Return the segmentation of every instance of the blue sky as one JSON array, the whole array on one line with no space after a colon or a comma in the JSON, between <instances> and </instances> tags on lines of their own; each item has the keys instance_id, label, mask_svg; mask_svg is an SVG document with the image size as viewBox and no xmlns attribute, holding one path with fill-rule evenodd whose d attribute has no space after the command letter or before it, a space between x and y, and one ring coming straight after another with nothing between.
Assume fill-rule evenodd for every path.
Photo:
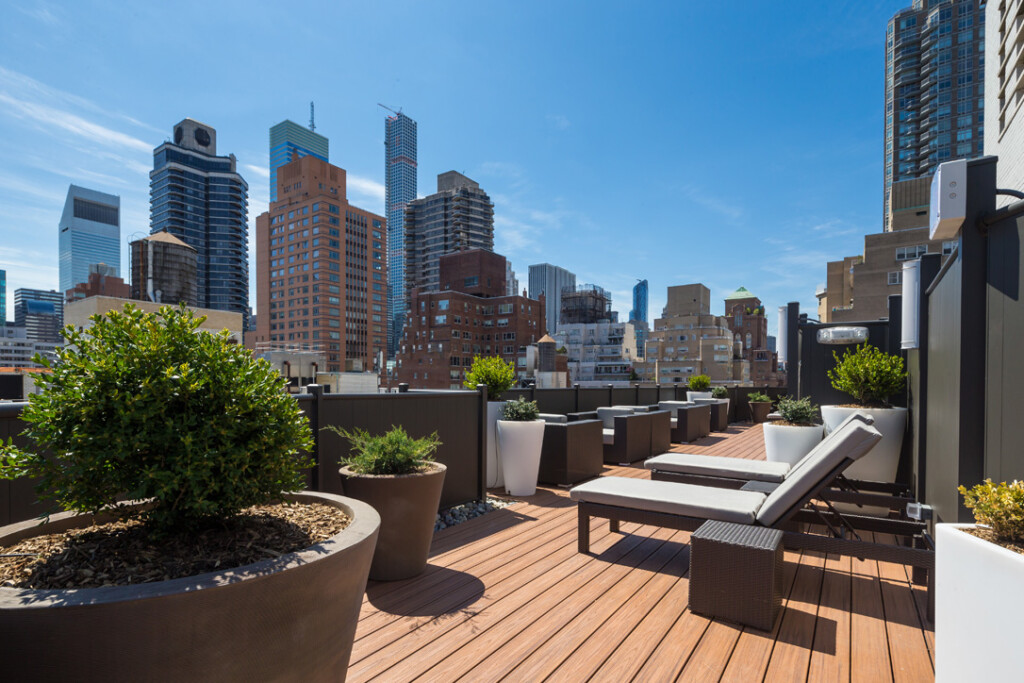
<instances>
[{"instance_id":1,"label":"blue sky","mask_svg":"<svg viewBox=\"0 0 1024 683\"><path fill-rule=\"evenodd\" d=\"M825 262L862 252L864 234L881 231L884 37L886 20L910 1L826 1L702 3L540 2L205 2L149 3L5 1L0 24L0 269L7 269L9 315L15 287L57 288L57 227L69 183L120 195L122 203L122 273L127 277L127 239L148 232L148 177L153 151L186 116L217 128L219 154L234 153L250 188L250 225L268 205L268 128L286 118L305 123L310 99L316 102L317 131L330 138L331 162L348 170L350 202L383 214L383 111L377 102L401 109L419 123L419 193L432 193L438 173L455 169L477 180L495 202L495 250L509 257L524 287L529 264L554 262L613 292L613 309L628 314L631 287L639 277L650 281L650 318L659 317L668 286L701 281L712 289L713 312L722 313L722 297L742 285L757 294L770 309L794 300L815 316L815 286L825 280Z\"/></svg>"}]
</instances>

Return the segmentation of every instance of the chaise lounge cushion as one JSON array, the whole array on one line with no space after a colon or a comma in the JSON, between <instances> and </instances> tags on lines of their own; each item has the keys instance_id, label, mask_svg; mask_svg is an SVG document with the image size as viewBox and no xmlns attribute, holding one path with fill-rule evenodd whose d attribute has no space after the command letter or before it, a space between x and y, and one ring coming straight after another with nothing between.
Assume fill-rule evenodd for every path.
<instances>
[{"instance_id":1,"label":"chaise lounge cushion","mask_svg":"<svg viewBox=\"0 0 1024 683\"><path fill-rule=\"evenodd\" d=\"M753 524L758 511L766 499L764 493L714 488L670 482L610 476L596 479L574 487L570 493L572 500L706 519L712 519L743 524Z\"/></svg>"},{"instance_id":2,"label":"chaise lounge cushion","mask_svg":"<svg viewBox=\"0 0 1024 683\"><path fill-rule=\"evenodd\" d=\"M644 466L650 470L659 470L687 474L761 481L779 483L784 480L791 467L788 463L694 454L674 453L665 453L645 461Z\"/></svg>"},{"instance_id":3,"label":"chaise lounge cushion","mask_svg":"<svg viewBox=\"0 0 1024 683\"><path fill-rule=\"evenodd\" d=\"M603 444L610 445L614 444L615 431L614 429L602 428L603 440Z\"/></svg>"}]
</instances>

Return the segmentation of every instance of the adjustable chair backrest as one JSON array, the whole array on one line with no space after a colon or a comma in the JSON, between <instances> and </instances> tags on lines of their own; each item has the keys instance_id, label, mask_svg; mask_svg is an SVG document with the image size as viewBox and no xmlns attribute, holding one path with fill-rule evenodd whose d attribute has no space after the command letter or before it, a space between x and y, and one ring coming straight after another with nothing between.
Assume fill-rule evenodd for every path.
<instances>
[{"instance_id":1,"label":"adjustable chair backrest","mask_svg":"<svg viewBox=\"0 0 1024 683\"><path fill-rule=\"evenodd\" d=\"M792 476L810 460L817 453L819 449L829 447L836 433L852 421L858 421L868 425L873 425L874 421L870 415L859 411L853 413L846 418L833 430L826 435L822 441L818 444L802 458L794 464L784 478L787 479Z\"/></svg>"},{"instance_id":2,"label":"adjustable chair backrest","mask_svg":"<svg viewBox=\"0 0 1024 683\"><path fill-rule=\"evenodd\" d=\"M756 520L759 525L771 527L789 518L851 464L870 451L883 436L873 427L858 419L849 419L831 433L834 438L824 441L815 448L810 459L803 463L797 472L790 474L766 499L757 512Z\"/></svg>"}]
</instances>

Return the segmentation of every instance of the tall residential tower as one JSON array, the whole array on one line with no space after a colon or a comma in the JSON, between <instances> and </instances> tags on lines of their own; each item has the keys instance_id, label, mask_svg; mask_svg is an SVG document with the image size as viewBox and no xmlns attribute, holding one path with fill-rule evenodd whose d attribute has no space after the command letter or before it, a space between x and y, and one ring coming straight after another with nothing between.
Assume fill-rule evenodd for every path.
<instances>
[{"instance_id":1,"label":"tall residential tower","mask_svg":"<svg viewBox=\"0 0 1024 683\"><path fill-rule=\"evenodd\" d=\"M563 268L547 263L529 265L528 278L528 294L530 299L538 299L543 294L545 298L545 314L548 333L553 335L558 329L559 318L561 306L561 293L564 287L574 291L576 287L576 278L575 274Z\"/></svg>"},{"instance_id":2,"label":"tall residential tower","mask_svg":"<svg viewBox=\"0 0 1024 683\"><path fill-rule=\"evenodd\" d=\"M249 283L247 206L248 185L237 172L235 155L216 156L216 132L212 127L187 118L174 127L173 142L166 142L154 150L154 169L150 174L151 196L151 235L165 230L196 250L198 255L197 286L198 307L242 313L247 327L249 315Z\"/></svg>"},{"instance_id":3,"label":"tall residential tower","mask_svg":"<svg viewBox=\"0 0 1024 683\"><path fill-rule=\"evenodd\" d=\"M388 323L388 357L393 358L401 335L407 308L406 275L405 211L408 205L417 198L417 122L400 112L385 119L385 170L388 261L388 308L390 312Z\"/></svg>"},{"instance_id":4,"label":"tall residential tower","mask_svg":"<svg viewBox=\"0 0 1024 683\"><path fill-rule=\"evenodd\" d=\"M984 152L984 19L986 0L914 0L913 5L899 12L888 21L886 40L884 191L884 218L886 231L892 229L890 217L892 183L903 180L931 176L940 163L954 159L980 157Z\"/></svg>"},{"instance_id":5,"label":"tall residential tower","mask_svg":"<svg viewBox=\"0 0 1024 683\"><path fill-rule=\"evenodd\" d=\"M59 288L62 293L89 279L89 265L100 263L113 267L115 276L119 275L120 263L120 200L118 196L76 186L70 184L59 227Z\"/></svg>"},{"instance_id":6,"label":"tall residential tower","mask_svg":"<svg viewBox=\"0 0 1024 683\"><path fill-rule=\"evenodd\" d=\"M316 133L311 129L288 120L270 127L269 141L270 202L277 201L277 171L279 167L305 156L313 156L325 162L329 161L329 139Z\"/></svg>"}]
</instances>

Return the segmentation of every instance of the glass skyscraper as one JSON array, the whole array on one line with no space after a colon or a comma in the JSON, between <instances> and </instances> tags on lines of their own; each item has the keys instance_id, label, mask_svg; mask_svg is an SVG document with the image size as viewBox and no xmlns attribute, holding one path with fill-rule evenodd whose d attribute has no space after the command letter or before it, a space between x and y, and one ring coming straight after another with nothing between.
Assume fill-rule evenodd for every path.
<instances>
[{"instance_id":1,"label":"glass skyscraper","mask_svg":"<svg viewBox=\"0 0 1024 683\"><path fill-rule=\"evenodd\" d=\"M237 172L235 156L216 156L216 130L189 118L175 125L173 142L166 142L154 150L154 169L150 174L151 196L151 234L165 230L198 251L197 283L198 307L242 313L247 329L249 318L248 240L247 209L248 185Z\"/></svg>"},{"instance_id":2,"label":"glass skyscraper","mask_svg":"<svg viewBox=\"0 0 1024 683\"><path fill-rule=\"evenodd\" d=\"M115 269L114 276L120 276L120 200L118 196L76 186L70 184L59 227L59 292L64 293L78 284L88 281L89 265L102 263Z\"/></svg>"},{"instance_id":3,"label":"glass skyscraper","mask_svg":"<svg viewBox=\"0 0 1024 683\"><path fill-rule=\"evenodd\" d=\"M561 293L564 287L572 290L576 290L576 278L575 274L563 268L547 263L529 265L528 278L528 294L531 299L538 299L542 293L545 297L545 312L547 333L553 335L558 329L561 304Z\"/></svg>"},{"instance_id":4,"label":"glass skyscraper","mask_svg":"<svg viewBox=\"0 0 1024 683\"><path fill-rule=\"evenodd\" d=\"M985 0L915 0L912 6L897 13L888 22L886 40L886 68L884 166L884 217L886 230L892 230L889 222L891 185L897 181L931 176L940 163L954 159L983 156L984 46Z\"/></svg>"},{"instance_id":5,"label":"glass skyscraper","mask_svg":"<svg viewBox=\"0 0 1024 683\"><path fill-rule=\"evenodd\" d=\"M277 201L277 169L281 166L306 156L313 156L325 162L329 162L329 139L288 119L270 128L269 141L270 197L271 202Z\"/></svg>"},{"instance_id":6,"label":"glass skyscraper","mask_svg":"<svg viewBox=\"0 0 1024 683\"><path fill-rule=\"evenodd\" d=\"M64 293L51 290L42 290L19 288L14 291L15 317L15 326L25 328L28 340L35 341L57 343L62 341Z\"/></svg>"},{"instance_id":7,"label":"glass skyscraper","mask_svg":"<svg viewBox=\"0 0 1024 683\"><path fill-rule=\"evenodd\" d=\"M403 113L399 112L385 119L385 149L386 211L388 243L388 309L390 313L388 323L388 357L393 358L401 336L406 314L406 244L405 213L408 204L417 198L417 123Z\"/></svg>"},{"instance_id":8,"label":"glass skyscraper","mask_svg":"<svg viewBox=\"0 0 1024 683\"><path fill-rule=\"evenodd\" d=\"M1 269L0 270L0 327L5 325L7 321L6 314L6 271Z\"/></svg>"},{"instance_id":9,"label":"glass skyscraper","mask_svg":"<svg viewBox=\"0 0 1024 683\"><path fill-rule=\"evenodd\" d=\"M640 281L633 287L633 308L629 314L629 321L638 321L648 323L648 281L645 279Z\"/></svg>"}]
</instances>

